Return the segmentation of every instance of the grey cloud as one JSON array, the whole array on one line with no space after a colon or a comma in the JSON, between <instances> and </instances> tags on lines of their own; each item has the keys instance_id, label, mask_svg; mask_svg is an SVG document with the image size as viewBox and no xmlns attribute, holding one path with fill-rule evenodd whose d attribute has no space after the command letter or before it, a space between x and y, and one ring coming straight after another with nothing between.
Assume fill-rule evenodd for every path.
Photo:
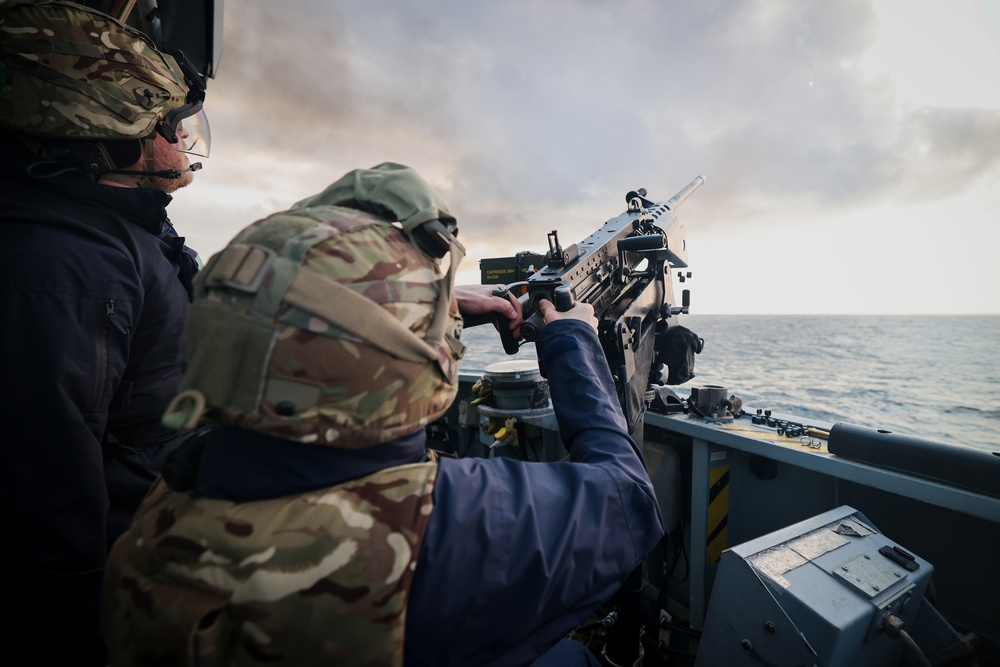
<instances>
[{"instance_id":1,"label":"grey cloud","mask_svg":"<svg viewBox=\"0 0 1000 667\"><path fill-rule=\"evenodd\" d=\"M866 77L854 65L879 33L871 2L692 2L642 0L475 3L452 1L343 3L247 0L227 4L225 48L219 75L209 88L209 111L230 134L229 146L241 141L280 160L312 161L336 171L388 159L433 166L452 206L475 228L518 238L556 222L569 224L575 234L620 211L624 191L641 185L665 199L699 173L708 174L710 187L686 204L705 226L725 226L792 201L847 209L881 201L949 192L997 164L997 111L929 108L902 116L886 83Z\"/></svg>"},{"instance_id":2,"label":"grey cloud","mask_svg":"<svg viewBox=\"0 0 1000 667\"><path fill-rule=\"evenodd\" d=\"M924 107L910 114L903 125L897 153L906 166L902 195L919 200L932 199L960 190L983 174L996 168L1000 160L1000 110L975 108L952 108L948 109Z\"/></svg>"}]
</instances>

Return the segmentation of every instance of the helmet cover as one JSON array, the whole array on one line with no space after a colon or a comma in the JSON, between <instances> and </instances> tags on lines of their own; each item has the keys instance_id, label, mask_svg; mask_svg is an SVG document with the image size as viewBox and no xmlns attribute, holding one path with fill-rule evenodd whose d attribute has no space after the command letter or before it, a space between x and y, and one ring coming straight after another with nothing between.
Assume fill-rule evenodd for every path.
<instances>
[{"instance_id":1,"label":"helmet cover","mask_svg":"<svg viewBox=\"0 0 1000 667\"><path fill-rule=\"evenodd\" d=\"M462 321L453 292L454 269L444 274L438 261L421 251L400 228L370 213L331 204L318 196L255 223L244 230L199 273L187 331L189 363L181 389L164 420L183 412L186 396L205 403L204 421L228 424L302 442L353 448L367 447L408 434L444 414L456 395ZM412 177L429 188L413 171L393 164L393 177Z\"/></svg>"},{"instance_id":2,"label":"helmet cover","mask_svg":"<svg viewBox=\"0 0 1000 667\"><path fill-rule=\"evenodd\" d=\"M175 58L158 51L146 35L101 12L69 2L51 1L21 2L0 2L0 127L39 137L78 139L135 139L150 136L167 113L187 105L188 88Z\"/></svg>"}]
</instances>

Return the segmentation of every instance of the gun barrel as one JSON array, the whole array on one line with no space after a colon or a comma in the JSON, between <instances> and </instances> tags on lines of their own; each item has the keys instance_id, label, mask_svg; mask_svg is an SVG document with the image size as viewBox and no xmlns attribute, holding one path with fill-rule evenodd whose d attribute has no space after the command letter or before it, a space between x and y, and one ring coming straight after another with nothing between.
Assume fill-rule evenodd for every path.
<instances>
[{"instance_id":1,"label":"gun barrel","mask_svg":"<svg viewBox=\"0 0 1000 667\"><path fill-rule=\"evenodd\" d=\"M690 183L666 202L667 207L673 210L682 203L696 190L704 184L706 179L704 175L699 175Z\"/></svg>"}]
</instances>

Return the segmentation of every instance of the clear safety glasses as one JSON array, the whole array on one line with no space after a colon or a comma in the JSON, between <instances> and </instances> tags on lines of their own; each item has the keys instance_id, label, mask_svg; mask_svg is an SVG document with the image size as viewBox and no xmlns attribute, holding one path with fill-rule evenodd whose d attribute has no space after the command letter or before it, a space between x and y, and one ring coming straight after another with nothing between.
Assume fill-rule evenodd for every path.
<instances>
[{"instance_id":1,"label":"clear safety glasses","mask_svg":"<svg viewBox=\"0 0 1000 667\"><path fill-rule=\"evenodd\" d=\"M203 109L199 109L195 114L181 119L178 123L175 132L178 142L171 145L178 151L204 157L209 157L211 138L211 132L207 117Z\"/></svg>"},{"instance_id":2,"label":"clear safety glasses","mask_svg":"<svg viewBox=\"0 0 1000 667\"><path fill-rule=\"evenodd\" d=\"M178 151L208 158L211 140L210 127L202 106L205 96L205 87L203 78L181 51L171 51L184 76L184 82L189 87L185 106L169 112L157 129L172 145Z\"/></svg>"}]
</instances>

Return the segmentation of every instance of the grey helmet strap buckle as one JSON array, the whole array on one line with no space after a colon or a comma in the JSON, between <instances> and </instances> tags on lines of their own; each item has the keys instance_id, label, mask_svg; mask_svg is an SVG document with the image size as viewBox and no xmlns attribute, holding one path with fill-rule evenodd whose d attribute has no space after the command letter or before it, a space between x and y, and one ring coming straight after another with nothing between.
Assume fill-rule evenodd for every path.
<instances>
[{"instance_id":1,"label":"grey helmet strap buckle","mask_svg":"<svg viewBox=\"0 0 1000 667\"><path fill-rule=\"evenodd\" d=\"M458 230L453 219L447 227L439 219L432 219L417 225L410 230L409 235L412 242L425 254L435 259L441 259L448 253L455 239L454 233Z\"/></svg>"}]
</instances>

